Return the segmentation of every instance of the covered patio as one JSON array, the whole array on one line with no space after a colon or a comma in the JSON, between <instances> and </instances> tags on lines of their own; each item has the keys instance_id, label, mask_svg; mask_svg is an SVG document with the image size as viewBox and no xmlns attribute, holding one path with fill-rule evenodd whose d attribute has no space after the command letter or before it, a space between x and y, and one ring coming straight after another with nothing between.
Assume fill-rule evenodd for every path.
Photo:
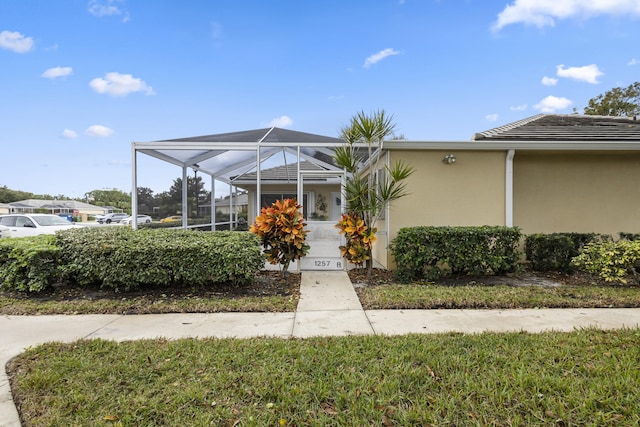
<instances>
[{"instance_id":1,"label":"covered patio","mask_svg":"<svg viewBox=\"0 0 640 427\"><path fill-rule=\"evenodd\" d=\"M308 238L313 249L303 262L329 269L342 269L344 265L339 254L340 236L333 226L340 215L345 204L343 190L345 172L334 163L333 150L346 142L342 139L272 127L261 129L148 142L132 142L132 189L138 189L138 154L144 154L179 167L182 172L182 219L181 228L190 228L188 210L187 178L189 170L209 176L211 188L211 223L204 225L214 230L224 227L232 230L237 226L238 218L237 214L221 221L216 220L216 182L228 185L229 203L228 210L233 213L239 189L246 191L248 195L248 219L251 224L262 208L277 198L294 197L302 204L310 231ZM132 191L132 214L134 218L138 213L137 191ZM322 245L333 248L318 252Z\"/></svg>"}]
</instances>

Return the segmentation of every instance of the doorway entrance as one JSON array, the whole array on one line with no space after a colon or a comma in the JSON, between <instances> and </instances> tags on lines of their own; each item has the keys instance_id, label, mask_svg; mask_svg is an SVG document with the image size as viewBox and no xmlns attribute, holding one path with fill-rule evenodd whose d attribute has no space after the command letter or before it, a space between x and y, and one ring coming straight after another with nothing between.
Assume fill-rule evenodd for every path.
<instances>
[{"instance_id":1,"label":"doorway entrance","mask_svg":"<svg viewBox=\"0 0 640 427\"><path fill-rule=\"evenodd\" d=\"M341 208L344 204L341 191L344 175L343 171L323 171L305 172L301 171L299 178L299 196L312 187L316 191L308 193L316 195L313 206L317 213L310 219L309 213L306 214L308 231L306 241L310 248L308 254L300 260L300 270L345 270L345 262L340 253L339 247L344 244L344 238L335 226L341 214ZM320 199L325 206L321 211L327 213L323 215L318 215ZM319 180L323 180L322 186L317 185Z\"/></svg>"}]
</instances>

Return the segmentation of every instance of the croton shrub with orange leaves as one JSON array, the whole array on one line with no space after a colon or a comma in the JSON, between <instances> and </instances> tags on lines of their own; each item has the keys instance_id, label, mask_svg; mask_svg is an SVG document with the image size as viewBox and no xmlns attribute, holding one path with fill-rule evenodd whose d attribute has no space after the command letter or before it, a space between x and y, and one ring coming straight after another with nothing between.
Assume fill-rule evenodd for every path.
<instances>
[{"instance_id":1,"label":"croton shrub with orange leaves","mask_svg":"<svg viewBox=\"0 0 640 427\"><path fill-rule=\"evenodd\" d=\"M371 257L371 248L376 239L375 234L378 229L368 227L363 219L357 213L345 213L338 222L335 227L340 229L340 234L345 234L346 238L346 245L340 247L341 253L348 261L361 267Z\"/></svg>"},{"instance_id":2,"label":"croton shrub with orange leaves","mask_svg":"<svg viewBox=\"0 0 640 427\"><path fill-rule=\"evenodd\" d=\"M291 262L299 259L307 254L310 246L305 242L307 232L304 228L306 223L301 211L302 206L294 199L276 200L270 207L261 208L261 213L255 220L249 231L258 235L264 248L263 252L269 263L282 265L283 272L287 271Z\"/></svg>"}]
</instances>

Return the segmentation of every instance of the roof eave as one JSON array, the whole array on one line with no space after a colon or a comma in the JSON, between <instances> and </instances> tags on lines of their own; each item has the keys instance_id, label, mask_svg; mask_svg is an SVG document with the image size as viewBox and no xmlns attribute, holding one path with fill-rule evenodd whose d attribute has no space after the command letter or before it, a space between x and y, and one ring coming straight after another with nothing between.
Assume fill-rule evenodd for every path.
<instances>
[{"instance_id":1,"label":"roof eave","mask_svg":"<svg viewBox=\"0 0 640 427\"><path fill-rule=\"evenodd\" d=\"M499 140L501 141L394 141L383 145L383 149L394 150L452 150L485 151L522 150L537 151L640 151L640 141L628 142L612 141L519 141Z\"/></svg>"}]
</instances>

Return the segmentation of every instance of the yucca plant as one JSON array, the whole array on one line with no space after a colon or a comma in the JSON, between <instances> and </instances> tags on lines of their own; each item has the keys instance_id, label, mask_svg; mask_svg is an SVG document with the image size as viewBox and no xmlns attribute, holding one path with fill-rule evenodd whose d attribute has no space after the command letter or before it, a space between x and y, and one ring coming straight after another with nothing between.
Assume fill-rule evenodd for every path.
<instances>
[{"instance_id":1,"label":"yucca plant","mask_svg":"<svg viewBox=\"0 0 640 427\"><path fill-rule=\"evenodd\" d=\"M393 117L386 114L383 109L369 114L361 112L352 117L349 125L342 129L342 134L345 144L334 151L335 163L347 172L347 178L343 189L346 196L346 211L350 218L362 221L363 227L355 228L370 235L363 234L357 238L354 233L351 239L346 231L347 243L342 253L352 254L354 261L347 260L361 266L365 261L369 275L372 269L372 248L373 241L368 238L376 232L374 226L390 203L408 194L406 181L415 169L401 160L390 165L385 163L382 156L383 140L390 137L395 140ZM367 152L363 153L358 151L354 144L366 142ZM342 228L343 218L335 227ZM366 250L366 256L355 255ZM365 240L369 240L367 244L363 244Z\"/></svg>"},{"instance_id":2,"label":"yucca plant","mask_svg":"<svg viewBox=\"0 0 640 427\"><path fill-rule=\"evenodd\" d=\"M301 211L302 206L294 199L276 200L271 206L262 208L261 213L255 220L249 231L259 236L264 250L263 252L268 262L275 265L281 264L283 275L287 272L291 262L299 259L306 255L309 249L306 239L307 230L304 229L306 223Z\"/></svg>"}]
</instances>

